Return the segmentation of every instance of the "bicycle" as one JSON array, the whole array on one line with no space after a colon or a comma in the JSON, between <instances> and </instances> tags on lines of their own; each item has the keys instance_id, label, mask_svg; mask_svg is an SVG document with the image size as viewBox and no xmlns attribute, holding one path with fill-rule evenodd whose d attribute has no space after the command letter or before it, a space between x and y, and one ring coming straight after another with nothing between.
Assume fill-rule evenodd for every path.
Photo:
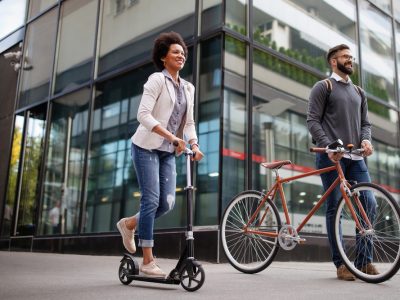
<instances>
[{"instance_id":1,"label":"bicycle","mask_svg":"<svg viewBox=\"0 0 400 300\"><path fill-rule=\"evenodd\" d=\"M278 249L291 250L298 244L306 243L305 239L298 234L335 188L339 184L342 196L339 200L334 221L335 241L345 265L357 278L370 283L379 283L391 278L400 269L400 211L399 206L391 195L382 187L373 183L356 183L352 185L346 180L339 161L332 166L285 178L280 177L278 172L281 167L291 164L289 160L261 163L266 168L272 170L275 174L275 182L267 192L263 192L252 190L245 191L235 196L225 210L221 224L221 240L225 254L230 264L239 271L246 273L257 273L268 267L276 256ZM284 191L283 184L309 176L322 174L335 170L339 173L336 179L312 208L297 227L292 226ZM353 149L353 145L348 145L346 150L341 141L337 140L326 148L310 148L310 152L361 154L363 149ZM360 260L360 252L356 248L365 247L370 251L362 255L372 257L372 262L377 268L380 273L376 275L363 273L360 266L365 265ZM280 197L285 223L283 224L274 200L278 193ZM367 212L365 205L366 197L372 197L373 204Z\"/></svg>"}]
</instances>

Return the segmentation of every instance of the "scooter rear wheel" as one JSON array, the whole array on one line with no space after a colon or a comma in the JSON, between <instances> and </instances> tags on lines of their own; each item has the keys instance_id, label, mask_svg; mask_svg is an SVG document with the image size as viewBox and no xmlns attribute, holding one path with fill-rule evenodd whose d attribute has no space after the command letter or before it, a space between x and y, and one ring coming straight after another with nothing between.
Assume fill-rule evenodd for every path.
<instances>
[{"instance_id":1,"label":"scooter rear wheel","mask_svg":"<svg viewBox=\"0 0 400 300\"><path fill-rule=\"evenodd\" d=\"M181 284L184 289L191 292L195 291L201 288L205 280L205 274L204 270L202 266L196 262L188 262L181 273Z\"/></svg>"},{"instance_id":2,"label":"scooter rear wheel","mask_svg":"<svg viewBox=\"0 0 400 300\"><path fill-rule=\"evenodd\" d=\"M123 258L121 261L119 268L118 275L120 282L125 285L129 285L133 280L134 279L129 278L129 275L133 275L134 268L134 264L132 260L127 258Z\"/></svg>"}]
</instances>

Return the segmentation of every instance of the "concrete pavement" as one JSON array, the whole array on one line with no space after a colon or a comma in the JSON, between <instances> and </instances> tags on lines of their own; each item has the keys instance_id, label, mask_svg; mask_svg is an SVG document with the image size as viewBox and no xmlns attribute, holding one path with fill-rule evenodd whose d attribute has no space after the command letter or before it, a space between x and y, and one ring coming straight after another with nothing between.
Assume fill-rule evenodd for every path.
<instances>
[{"instance_id":1,"label":"concrete pavement","mask_svg":"<svg viewBox=\"0 0 400 300\"><path fill-rule=\"evenodd\" d=\"M369 284L359 280L352 282L337 281L334 266L330 263L288 262L273 262L265 271L252 275L244 274L237 271L228 264L217 264L206 262L202 262L206 275L204 285L198 291L191 293L186 291L179 285L166 285L141 282L133 282L127 286L122 285L119 281L117 273L121 256L96 256L0 251L0 300L17 299L29 300L34 299L78 300L89 299L101 300L106 299L156 299L160 300L179 299L238 299L242 300L261 299L399 299L400 291L400 274L395 275L391 280L380 284ZM173 268L176 260L158 259L158 264L166 271Z\"/></svg>"}]
</instances>

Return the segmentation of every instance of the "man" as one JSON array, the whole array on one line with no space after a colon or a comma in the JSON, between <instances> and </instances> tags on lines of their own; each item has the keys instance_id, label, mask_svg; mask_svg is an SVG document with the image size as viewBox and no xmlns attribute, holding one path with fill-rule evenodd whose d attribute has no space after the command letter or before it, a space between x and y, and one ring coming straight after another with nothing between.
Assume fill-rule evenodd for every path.
<instances>
[{"instance_id":1,"label":"man","mask_svg":"<svg viewBox=\"0 0 400 300\"><path fill-rule=\"evenodd\" d=\"M364 148L363 156L370 156L373 152L373 147L371 143L371 125L368 119L367 101L364 92L353 84L349 76L353 73L353 54L347 45L341 44L330 49L327 54L327 60L332 70L332 74L329 79L330 83L325 80L317 82L311 90L307 118L307 126L318 147L325 147L337 139L341 139L345 146L352 143L355 148ZM353 155L344 155L340 153L316 154L316 164L318 169L330 166L335 162L340 161L346 178L351 181L362 182L371 182L367 167L362 156ZM343 280L355 280L354 276L344 265L334 240L334 216L338 201L341 197L340 189L338 185L327 200L326 213L326 224L333 262L337 268L337 278ZM360 259L367 262L367 264L356 266L365 273L372 274L378 274L376 269L372 262L372 247L368 246L363 249L363 253L359 253ZM338 176L336 170L320 175L325 192ZM374 199L367 199L365 205L374 211Z\"/></svg>"},{"instance_id":2,"label":"man","mask_svg":"<svg viewBox=\"0 0 400 300\"><path fill-rule=\"evenodd\" d=\"M53 234L57 234L60 233L60 225L59 227L60 215L61 211L60 210L61 204L59 200L57 200L54 205L54 206L49 212L49 217L52 228L52 232Z\"/></svg>"}]
</instances>

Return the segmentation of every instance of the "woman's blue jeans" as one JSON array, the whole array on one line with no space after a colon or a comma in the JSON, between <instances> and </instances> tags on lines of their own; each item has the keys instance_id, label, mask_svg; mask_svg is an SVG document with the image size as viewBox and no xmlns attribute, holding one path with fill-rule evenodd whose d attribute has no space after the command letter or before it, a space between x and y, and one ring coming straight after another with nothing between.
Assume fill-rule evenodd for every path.
<instances>
[{"instance_id":1,"label":"woman's blue jeans","mask_svg":"<svg viewBox=\"0 0 400 300\"><path fill-rule=\"evenodd\" d=\"M135 215L138 221L138 229L139 241L138 246L143 247L154 247L153 231L155 219L165 214L174 208L175 201L176 179L176 173L175 154L167 152L155 150L149 150L139 147L132 143L132 159L135 167L140 190L141 191L140 208L139 213Z\"/></svg>"},{"instance_id":2,"label":"woman's blue jeans","mask_svg":"<svg viewBox=\"0 0 400 300\"><path fill-rule=\"evenodd\" d=\"M343 264L338 248L336 247L334 233L334 224L335 214L338 203L342 196L340 190L340 186L338 185L329 196L326 202L326 221L327 231L333 263L338 267ZM365 182L371 182L369 172L364 160L353 160L345 158L342 158L340 163L345 176L348 181L354 181L358 183ZM368 263L372 262L372 241L367 242L360 240L362 239L357 235L357 257L355 261L356 267L360 268ZM360 197L363 206L371 222L374 222L376 210L376 200L371 192L366 192ZM327 173L321 174L321 179L325 192L338 176L337 171L332 171ZM333 165L327 154L316 153L316 165L318 169L324 168Z\"/></svg>"}]
</instances>

